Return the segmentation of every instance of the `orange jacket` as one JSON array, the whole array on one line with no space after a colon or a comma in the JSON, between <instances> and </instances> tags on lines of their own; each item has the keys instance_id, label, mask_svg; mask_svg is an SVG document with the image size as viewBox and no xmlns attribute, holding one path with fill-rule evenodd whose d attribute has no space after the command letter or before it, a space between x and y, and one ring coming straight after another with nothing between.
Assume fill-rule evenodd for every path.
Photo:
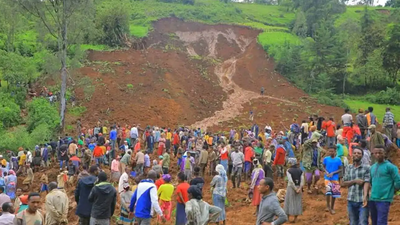
<instances>
[{"instance_id":1,"label":"orange jacket","mask_svg":"<svg viewBox=\"0 0 400 225\"><path fill-rule=\"evenodd\" d=\"M99 157L103 156L103 151L101 147L100 146L96 146L94 149L93 154L94 157Z\"/></svg>"}]
</instances>

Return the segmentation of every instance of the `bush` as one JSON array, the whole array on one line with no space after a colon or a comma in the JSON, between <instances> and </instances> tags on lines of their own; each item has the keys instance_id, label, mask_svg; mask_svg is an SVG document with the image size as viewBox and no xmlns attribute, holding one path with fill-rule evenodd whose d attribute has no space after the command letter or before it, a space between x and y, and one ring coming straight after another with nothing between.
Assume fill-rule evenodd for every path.
<instances>
[{"instance_id":1,"label":"bush","mask_svg":"<svg viewBox=\"0 0 400 225\"><path fill-rule=\"evenodd\" d=\"M19 123L21 119L20 115L21 111L20 108L15 102L11 95L6 93L0 93L0 118L1 124L5 127L11 127L19 124Z\"/></svg>"},{"instance_id":2,"label":"bush","mask_svg":"<svg viewBox=\"0 0 400 225\"><path fill-rule=\"evenodd\" d=\"M30 137L29 132L27 132L26 128L22 126L17 126L19 127L15 127L12 131L6 132L5 132L1 135L2 137L0 140L0 150L10 150L15 151L20 147L29 148L33 148L35 144L34 143Z\"/></svg>"},{"instance_id":3,"label":"bush","mask_svg":"<svg viewBox=\"0 0 400 225\"><path fill-rule=\"evenodd\" d=\"M110 2L104 1L99 7L97 18L97 22L96 27L101 33L101 43L111 46L119 46L124 45L126 35L129 34L129 4L126 2L122 2L119 4L115 4L115 2Z\"/></svg>"},{"instance_id":4,"label":"bush","mask_svg":"<svg viewBox=\"0 0 400 225\"><path fill-rule=\"evenodd\" d=\"M30 133L27 131L26 127L22 126L18 126L14 128L10 131L5 132L0 130L0 136L3 136L0 140L0 151L9 150L16 151L20 147L32 149L37 145L49 141L53 137L53 133L46 124L41 124L37 127Z\"/></svg>"},{"instance_id":5,"label":"bush","mask_svg":"<svg viewBox=\"0 0 400 225\"><path fill-rule=\"evenodd\" d=\"M54 132L58 126L60 121L60 118L57 110L55 106L50 105L49 101L45 98L34 98L28 107L28 120L27 118L28 131L32 131L34 130L42 124L47 124L49 130Z\"/></svg>"},{"instance_id":6,"label":"bush","mask_svg":"<svg viewBox=\"0 0 400 225\"><path fill-rule=\"evenodd\" d=\"M81 106L77 106L69 109L69 114L70 114L74 116L80 117L83 113L85 113L87 109L85 108L87 107Z\"/></svg>"},{"instance_id":7,"label":"bush","mask_svg":"<svg viewBox=\"0 0 400 225\"><path fill-rule=\"evenodd\" d=\"M322 93L318 93L315 97L317 98L317 102L320 104L328 105L333 106L344 108L349 108L349 106L344 102L342 97L337 95L331 94Z\"/></svg>"},{"instance_id":8,"label":"bush","mask_svg":"<svg viewBox=\"0 0 400 225\"><path fill-rule=\"evenodd\" d=\"M366 96L366 100L374 103L381 104L397 105L400 104L400 92L394 88L391 88L387 87L387 89L383 91L381 91L376 94L371 94Z\"/></svg>"}]
</instances>

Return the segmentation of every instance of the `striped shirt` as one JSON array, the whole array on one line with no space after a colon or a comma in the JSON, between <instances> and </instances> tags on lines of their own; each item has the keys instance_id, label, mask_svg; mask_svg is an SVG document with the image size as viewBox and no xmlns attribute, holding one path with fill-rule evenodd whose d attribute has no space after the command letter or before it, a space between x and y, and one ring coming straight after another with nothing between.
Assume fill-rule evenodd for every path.
<instances>
[{"instance_id":1,"label":"striped shirt","mask_svg":"<svg viewBox=\"0 0 400 225\"><path fill-rule=\"evenodd\" d=\"M394 116L392 112L388 111L389 112L386 112L383 119L383 124L384 122L385 126L393 126L394 124Z\"/></svg>"},{"instance_id":2,"label":"striped shirt","mask_svg":"<svg viewBox=\"0 0 400 225\"><path fill-rule=\"evenodd\" d=\"M346 167L345 174L343 180L346 181L350 181L358 179L364 180L362 181L370 183L370 166L365 165L361 165L357 167L356 167L352 164L351 164ZM348 201L359 202L363 202L363 185L354 184L348 188L348 195L347 199Z\"/></svg>"}]
</instances>

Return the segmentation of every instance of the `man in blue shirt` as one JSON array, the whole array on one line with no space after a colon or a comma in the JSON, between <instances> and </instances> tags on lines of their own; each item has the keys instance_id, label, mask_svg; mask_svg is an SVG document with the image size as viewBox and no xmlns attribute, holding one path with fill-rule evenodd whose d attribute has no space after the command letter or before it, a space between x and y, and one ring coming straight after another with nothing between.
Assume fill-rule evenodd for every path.
<instances>
[{"instance_id":1,"label":"man in blue shirt","mask_svg":"<svg viewBox=\"0 0 400 225\"><path fill-rule=\"evenodd\" d=\"M115 147L117 139L117 131L115 127L115 125L110 132L109 136L110 140L111 147L110 156L111 157L110 162L115 158Z\"/></svg>"},{"instance_id":2,"label":"man in blue shirt","mask_svg":"<svg viewBox=\"0 0 400 225\"><path fill-rule=\"evenodd\" d=\"M326 193L326 197L327 207L326 211L332 213L330 214L335 214L334 208L335 200L335 199L340 197L340 192L339 173L341 172L342 168L342 163L340 158L336 157L336 148L332 146L330 146L328 150L328 156L324 158L323 163L325 174L324 178L325 178Z\"/></svg>"}]
</instances>

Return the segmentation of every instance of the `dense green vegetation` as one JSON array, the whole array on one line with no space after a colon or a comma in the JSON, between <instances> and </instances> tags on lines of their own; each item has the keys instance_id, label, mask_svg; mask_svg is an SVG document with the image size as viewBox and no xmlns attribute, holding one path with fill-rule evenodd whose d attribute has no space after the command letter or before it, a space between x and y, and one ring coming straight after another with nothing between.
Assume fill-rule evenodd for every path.
<instances>
[{"instance_id":1,"label":"dense green vegetation","mask_svg":"<svg viewBox=\"0 0 400 225\"><path fill-rule=\"evenodd\" d=\"M175 17L189 21L195 21L210 24L234 24L248 26L262 30L257 40L276 62L276 70L285 76L300 88L317 97L320 103L354 108L358 108L358 103L400 104L400 97L398 76L400 69L400 18L399 0L392 0L387 3L388 7L346 6L341 1L291 0L276 1L268 0L258 0L253 3L233 3L228 0L145 0L141 1L127 0L111 0L79 1L79 5L68 8L68 20L65 24L56 20L61 17L59 8L53 11L45 5L47 1L21 0L12 1L0 0L0 74L1 83L0 94L0 135L8 135L0 143L0 148L16 149L20 145L31 147L51 137L59 128L57 109L58 104L52 106L45 98L37 98L27 103L26 98L28 91L41 76L59 76L64 61L69 73L73 73L73 69L81 66L85 59L85 51L89 49L98 50L107 50L125 47L128 42L145 37L151 32L153 22L164 17ZM355 100L341 101L341 94L362 95ZM34 4L42 13L38 15L28 9L31 5L22 6L27 3ZM70 114L78 116L86 109L80 108L72 108ZM55 93L60 92L61 80L56 86L48 88ZM94 88L87 88L85 95L89 101ZM83 84L93 87L90 82L78 81L78 85ZM66 97L70 96L71 89L67 88ZM21 110L28 111L26 116ZM67 33L61 32L65 28Z\"/></svg>"}]
</instances>

